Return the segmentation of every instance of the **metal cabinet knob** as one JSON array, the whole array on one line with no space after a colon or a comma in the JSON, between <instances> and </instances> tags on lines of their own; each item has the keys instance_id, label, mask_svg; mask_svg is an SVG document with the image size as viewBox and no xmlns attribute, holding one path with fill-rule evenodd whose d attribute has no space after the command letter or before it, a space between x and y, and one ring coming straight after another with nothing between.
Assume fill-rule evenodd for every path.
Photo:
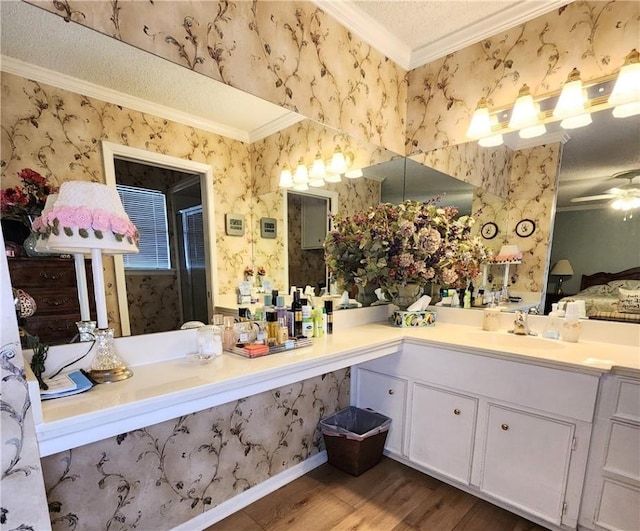
<instances>
[{"instance_id":1,"label":"metal cabinet knob","mask_svg":"<svg viewBox=\"0 0 640 531\"><path fill-rule=\"evenodd\" d=\"M461 414L461 410L457 408L453 410L454 415L459 415Z\"/></svg>"},{"instance_id":2,"label":"metal cabinet knob","mask_svg":"<svg viewBox=\"0 0 640 531\"><path fill-rule=\"evenodd\" d=\"M388 392L389 395L393 395L394 394L394 390L393 389L389 389Z\"/></svg>"},{"instance_id":3,"label":"metal cabinet knob","mask_svg":"<svg viewBox=\"0 0 640 531\"><path fill-rule=\"evenodd\" d=\"M509 429L509 425L505 423L501 424L501 429L505 431L507 431Z\"/></svg>"}]
</instances>

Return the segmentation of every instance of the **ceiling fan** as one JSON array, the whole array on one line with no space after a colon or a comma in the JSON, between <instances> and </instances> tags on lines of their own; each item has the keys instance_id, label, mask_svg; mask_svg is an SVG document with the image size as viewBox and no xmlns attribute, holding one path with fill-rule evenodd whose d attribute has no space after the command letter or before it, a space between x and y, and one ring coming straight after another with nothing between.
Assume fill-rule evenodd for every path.
<instances>
[{"instance_id":1,"label":"ceiling fan","mask_svg":"<svg viewBox=\"0 0 640 531\"><path fill-rule=\"evenodd\" d=\"M629 182L623 185L606 190L603 194L589 196L577 197L570 199L574 203L603 200L606 199L612 199L611 208L622 210L629 210L640 207L640 182L633 182L636 177L640 177L640 169L633 169L614 174L610 179L628 179Z\"/></svg>"}]
</instances>

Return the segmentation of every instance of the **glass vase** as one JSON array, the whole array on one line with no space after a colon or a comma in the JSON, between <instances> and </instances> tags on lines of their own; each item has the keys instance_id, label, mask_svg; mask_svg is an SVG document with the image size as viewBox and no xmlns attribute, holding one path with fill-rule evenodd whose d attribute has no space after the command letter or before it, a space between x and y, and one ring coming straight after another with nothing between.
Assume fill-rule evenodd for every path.
<instances>
[{"instance_id":1,"label":"glass vase","mask_svg":"<svg viewBox=\"0 0 640 531\"><path fill-rule=\"evenodd\" d=\"M423 287L418 284L410 283L404 286L400 285L396 286L388 291L391 296L391 302L400 308L400 310L404 311L420 297L422 293Z\"/></svg>"}]
</instances>

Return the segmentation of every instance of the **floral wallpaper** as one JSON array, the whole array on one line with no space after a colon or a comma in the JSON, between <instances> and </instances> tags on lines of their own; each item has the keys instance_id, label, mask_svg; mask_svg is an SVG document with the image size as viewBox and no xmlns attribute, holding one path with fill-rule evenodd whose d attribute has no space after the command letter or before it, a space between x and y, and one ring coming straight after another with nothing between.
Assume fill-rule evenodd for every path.
<instances>
[{"instance_id":1,"label":"floral wallpaper","mask_svg":"<svg viewBox=\"0 0 640 531\"><path fill-rule=\"evenodd\" d=\"M232 86L351 134L402 153L407 90L406 71L343 27L311 2L254 0L250 1L130 2L97 2L85 0L29 1L71 21L79 23Z\"/></svg>"},{"instance_id":2,"label":"floral wallpaper","mask_svg":"<svg viewBox=\"0 0 640 531\"><path fill-rule=\"evenodd\" d=\"M638 23L640 19L640 3L631 1L586 1L578 0L558 9L413 70L408 73L406 152L410 154L467 142L466 130L480 97L485 96L490 108L501 108L513 104L521 86L526 83L534 96L559 89L574 66L580 70L584 82L614 73L623 65L625 56L634 48L638 48Z\"/></svg>"},{"instance_id":3,"label":"floral wallpaper","mask_svg":"<svg viewBox=\"0 0 640 531\"><path fill-rule=\"evenodd\" d=\"M46 457L42 461L49 509L53 529L169 529L181 524L319 452L324 446L318 426L320 420L349 405L349 369L344 369L280 388Z\"/></svg>"},{"instance_id":4,"label":"floral wallpaper","mask_svg":"<svg viewBox=\"0 0 640 531\"><path fill-rule=\"evenodd\" d=\"M3 72L1 78L2 101L0 102L2 133L0 141L1 157L0 162L3 187L18 184L17 172L26 167L36 170L57 185L67 180L87 180L105 182L104 170L100 144L102 140L209 164L214 168L214 203L217 231L218 289L220 294L235 293L237 271L251 260L251 243L248 235L240 238L227 236L224 232L224 214L228 212L250 215L251 178L249 148L247 144L150 115L144 114ZM117 306L113 260L107 256L104 261L109 323L119 335L120 321Z\"/></svg>"},{"instance_id":5,"label":"floral wallpaper","mask_svg":"<svg viewBox=\"0 0 640 531\"><path fill-rule=\"evenodd\" d=\"M0 514L0 528L10 530L45 530L50 528L46 505L42 502L45 498L42 472L25 372L24 361L22 354L6 255L2 244L0 260L0 311L2 315L0 322L0 398L1 431Z\"/></svg>"}]
</instances>

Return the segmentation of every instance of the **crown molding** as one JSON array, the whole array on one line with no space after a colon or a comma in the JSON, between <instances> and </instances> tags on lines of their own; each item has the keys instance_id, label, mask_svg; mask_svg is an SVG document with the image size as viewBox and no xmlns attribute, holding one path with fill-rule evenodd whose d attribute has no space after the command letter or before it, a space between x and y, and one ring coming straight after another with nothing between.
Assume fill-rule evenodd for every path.
<instances>
[{"instance_id":1,"label":"crown molding","mask_svg":"<svg viewBox=\"0 0 640 531\"><path fill-rule=\"evenodd\" d=\"M56 87L144 113L153 115L243 142L250 143L250 134L240 129L231 127L162 105L129 95L73 77L63 74L4 55L0 55L0 70L35 81L48 84Z\"/></svg>"},{"instance_id":2,"label":"crown molding","mask_svg":"<svg viewBox=\"0 0 640 531\"><path fill-rule=\"evenodd\" d=\"M411 55L411 49L384 26L362 11L356 8L349 2L334 0L311 0L315 5L338 21L342 25L361 38L371 46L403 68L409 70Z\"/></svg>"},{"instance_id":3,"label":"crown molding","mask_svg":"<svg viewBox=\"0 0 640 531\"><path fill-rule=\"evenodd\" d=\"M427 44L412 51L409 66L409 70L413 69L457 51L519 25L569 3L574 0L548 0L533 2L522 0L519 4L508 7L475 23L450 34L435 43Z\"/></svg>"},{"instance_id":4,"label":"crown molding","mask_svg":"<svg viewBox=\"0 0 640 531\"><path fill-rule=\"evenodd\" d=\"M294 112L290 112L275 119L249 132L248 136L250 144L251 143L261 140L299 122L305 119L305 117Z\"/></svg>"}]
</instances>

